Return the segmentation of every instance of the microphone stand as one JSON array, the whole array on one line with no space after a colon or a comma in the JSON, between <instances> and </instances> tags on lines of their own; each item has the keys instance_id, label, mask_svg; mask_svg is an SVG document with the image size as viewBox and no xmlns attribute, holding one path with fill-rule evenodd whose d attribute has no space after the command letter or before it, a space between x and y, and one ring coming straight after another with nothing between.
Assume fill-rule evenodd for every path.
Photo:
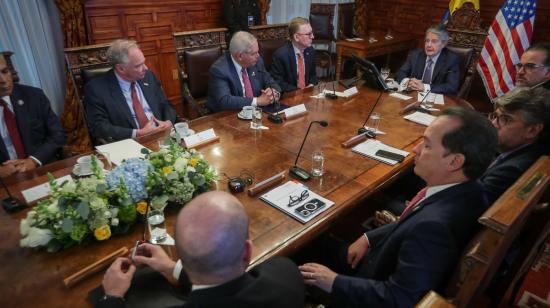
<instances>
[{"instance_id":1,"label":"microphone stand","mask_svg":"<svg viewBox=\"0 0 550 308\"><path fill-rule=\"evenodd\" d=\"M289 169L289 174L293 177L300 180L305 181L309 180L311 176L310 173L305 170L304 169L297 166L297 163L306 140L312 125L312 124L317 123L324 127L328 126L328 122L323 120L321 121L311 121L308 127L308 129L301 144L300 148L294 163L294 166Z\"/></svg>"},{"instance_id":2,"label":"microphone stand","mask_svg":"<svg viewBox=\"0 0 550 308\"><path fill-rule=\"evenodd\" d=\"M376 133L369 130L365 128L365 126L367 123L372 113L376 107L384 91L380 91L380 92L374 105L371 109L366 118L366 119L361 128L358 129L358 135L363 134L371 138L375 138L376 137Z\"/></svg>"},{"instance_id":3,"label":"microphone stand","mask_svg":"<svg viewBox=\"0 0 550 308\"><path fill-rule=\"evenodd\" d=\"M5 184L2 178L0 178L0 182L2 186L8 194L8 198L6 198L1 201L2 205L2 206L7 212L12 213L16 212L23 209L27 207L27 205L19 200L17 198L13 197L8 188Z\"/></svg>"}]
</instances>

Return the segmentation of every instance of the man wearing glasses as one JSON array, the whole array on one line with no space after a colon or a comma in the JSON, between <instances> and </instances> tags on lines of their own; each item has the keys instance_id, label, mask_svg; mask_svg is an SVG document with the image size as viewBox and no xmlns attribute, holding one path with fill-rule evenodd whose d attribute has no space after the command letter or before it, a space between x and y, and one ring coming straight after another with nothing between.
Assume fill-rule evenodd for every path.
<instances>
[{"instance_id":1,"label":"man wearing glasses","mask_svg":"<svg viewBox=\"0 0 550 308\"><path fill-rule=\"evenodd\" d=\"M418 91L426 91L431 90L431 92L443 94L455 94L459 88L459 56L445 48L449 39L449 35L446 29L442 26L432 26L426 32L424 49L418 49L410 52L405 64L400 68L396 74L396 79L400 84L400 88Z\"/></svg>"},{"instance_id":2,"label":"man wearing glasses","mask_svg":"<svg viewBox=\"0 0 550 308\"><path fill-rule=\"evenodd\" d=\"M264 63L259 54L259 49L257 40L252 34L242 31L235 33L230 42L229 53L224 54L210 67L209 72L208 93L207 108L214 112L225 110L238 110L245 106L264 106L272 104L279 95L281 90L279 86L265 69Z\"/></svg>"},{"instance_id":3,"label":"man wearing glasses","mask_svg":"<svg viewBox=\"0 0 550 308\"><path fill-rule=\"evenodd\" d=\"M524 88L502 97L496 103L496 110L488 116L497 131L499 139L498 146L499 155L480 179L490 203L492 203L514 183L540 156L550 153L548 148L550 129L550 91L542 88L531 89Z\"/></svg>"},{"instance_id":4,"label":"man wearing glasses","mask_svg":"<svg viewBox=\"0 0 550 308\"><path fill-rule=\"evenodd\" d=\"M317 84L317 79L314 60L315 56L315 49L311 46L314 37L311 25L307 19L300 17L296 17L291 20L289 24L289 41L283 46L278 49L273 55L272 72L274 79L280 84L283 91L289 91L304 88L308 86Z\"/></svg>"},{"instance_id":5,"label":"man wearing glasses","mask_svg":"<svg viewBox=\"0 0 550 308\"><path fill-rule=\"evenodd\" d=\"M550 43L539 43L531 46L522 55L519 63L515 65L516 69L516 86L523 87L536 87L541 86L550 91Z\"/></svg>"}]
</instances>

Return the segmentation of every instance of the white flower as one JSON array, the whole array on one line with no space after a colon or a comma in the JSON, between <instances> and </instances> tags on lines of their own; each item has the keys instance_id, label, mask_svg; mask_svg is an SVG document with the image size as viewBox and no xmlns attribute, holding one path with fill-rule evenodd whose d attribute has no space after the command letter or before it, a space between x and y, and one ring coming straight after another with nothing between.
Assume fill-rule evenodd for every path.
<instances>
[{"instance_id":1,"label":"white flower","mask_svg":"<svg viewBox=\"0 0 550 308\"><path fill-rule=\"evenodd\" d=\"M76 185L75 182L71 181L68 181L62 188L62 193L74 193L76 189Z\"/></svg>"},{"instance_id":2,"label":"white flower","mask_svg":"<svg viewBox=\"0 0 550 308\"><path fill-rule=\"evenodd\" d=\"M105 212L104 210L103 216L106 218L110 218L112 217L112 213L108 210L106 210Z\"/></svg>"},{"instance_id":3,"label":"white flower","mask_svg":"<svg viewBox=\"0 0 550 308\"><path fill-rule=\"evenodd\" d=\"M179 157L175 162L174 164L174 168L176 171L181 172L185 171L185 169L187 165L188 161L187 159L183 157Z\"/></svg>"},{"instance_id":4,"label":"white flower","mask_svg":"<svg viewBox=\"0 0 550 308\"><path fill-rule=\"evenodd\" d=\"M29 232L30 226L31 225L30 220L29 218L24 218L26 219L22 219L20 223L20 232L22 236L27 236Z\"/></svg>"},{"instance_id":5,"label":"white flower","mask_svg":"<svg viewBox=\"0 0 550 308\"><path fill-rule=\"evenodd\" d=\"M117 218L112 218L111 223L112 226L118 226L119 222L119 219Z\"/></svg>"},{"instance_id":6,"label":"white flower","mask_svg":"<svg viewBox=\"0 0 550 308\"><path fill-rule=\"evenodd\" d=\"M52 232L48 229L42 229L31 227L29 230L28 235L24 238L20 240L20 247L32 247L45 246L52 238Z\"/></svg>"},{"instance_id":7,"label":"white flower","mask_svg":"<svg viewBox=\"0 0 550 308\"><path fill-rule=\"evenodd\" d=\"M96 211L102 209L106 207L106 204L102 198L100 198L94 197L90 202L90 208L92 211Z\"/></svg>"},{"instance_id":8,"label":"white flower","mask_svg":"<svg viewBox=\"0 0 550 308\"><path fill-rule=\"evenodd\" d=\"M190 172L196 172L196 169L194 167L190 166L188 166L187 171Z\"/></svg>"},{"instance_id":9,"label":"white flower","mask_svg":"<svg viewBox=\"0 0 550 308\"><path fill-rule=\"evenodd\" d=\"M48 211L53 214L57 213L59 212L58 201L56 198L51 204L47 206Z\"/></svg>"}]
</instances>

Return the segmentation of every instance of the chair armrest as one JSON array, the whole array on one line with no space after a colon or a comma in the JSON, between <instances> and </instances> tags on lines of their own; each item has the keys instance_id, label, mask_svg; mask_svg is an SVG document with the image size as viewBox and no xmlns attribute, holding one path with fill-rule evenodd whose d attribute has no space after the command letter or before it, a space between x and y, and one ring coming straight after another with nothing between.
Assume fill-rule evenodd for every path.
<instances>
[{"instance_id":1,"label":"chair armrest","mask_svg":"<svg viewBox=\"0 0 550 308\"><path fill-rule=\"evenodd\" d=\"M418 303L415 307L420 308L452 308L457 307L451 303L434 291L429 291Z\"/></svg>"}]
</instances>

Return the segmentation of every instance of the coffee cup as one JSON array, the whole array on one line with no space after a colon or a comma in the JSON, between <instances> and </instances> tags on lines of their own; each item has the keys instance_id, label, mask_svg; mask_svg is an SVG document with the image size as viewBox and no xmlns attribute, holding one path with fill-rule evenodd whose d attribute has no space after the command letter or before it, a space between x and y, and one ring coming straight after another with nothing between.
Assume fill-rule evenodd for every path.
<instances>
[{"instance_id":1,"label":"coffee cup","mask_svg":"<svg viewBox=\"0 0 550 308\"><path fill-rule=\"evenodd\" d=\"M89 154L88 156L83 156L77 159L77 162L75 166L79 171L80 174L87 174L91 173L92 169L92 158Z\"/></svg>"},{"instance_id":2,"label":"coffee cup","mask_svg":"<svg viewBox=\"0 0 550 308\"><path fill-rule=\"evenodd\" d=\"M253 112L255 108L252 106L244 106L242 109L241 115L245 118L250 119L252 118Z\"/></svg>"},{"instance_id":3,"label":"coffee cup","mask_svg":"<svg viewBox=\"0 0 550 308\"><path fill-rule=\"evenodd\" d=\"M178 135L182 136L180 137L187 136L189 132L189 124L186 122L179 122L174 125L174 127Z\"/></svg>"}]
</instances>

